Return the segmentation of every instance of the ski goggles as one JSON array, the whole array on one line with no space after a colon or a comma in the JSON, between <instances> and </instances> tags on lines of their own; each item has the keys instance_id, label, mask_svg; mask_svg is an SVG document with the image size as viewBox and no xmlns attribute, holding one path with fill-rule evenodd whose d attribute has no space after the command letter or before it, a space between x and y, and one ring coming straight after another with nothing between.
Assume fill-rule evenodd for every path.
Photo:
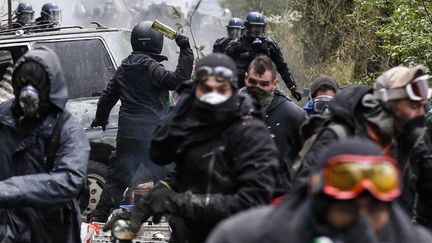
<instances>
[{"instance_id":1,"label":"ski goggles","mask_svg":"<svg viewBox=\"0 0 432 243\"><path fill-rule=\"evenodd\" d=\"M321 95L314 98L313 99L313 111L316 113L322 113L327 109L329 105L328 102L334 98L331 96L325 95Z\"/></svg>"},{"instance_id":2,"label":"ski goggles","mask_svg":"<svg viewBox=\"0 0 432 243\"><path fill-rule=\"evenodd\" d=\"M429 81L430 75L424 75L415 79L404 87L392 89L382 89L378 91L378 97L385 102L388 101L402 99L407 98L413 101L422 101L431 98L432 94L432 90L431 90L429 85Z\"/></svg>"},{"instance_id":3,"label":"ski goggles","mask_svg":"<svg viewBox=\"0 0 432 243\"><path fill-rule=\"evenodd\" d=\"M400 186L400 176L398 167L396 163L392 158L385 156L371 156L349 155L341 155L333 157L329 160L324 170L324 183L323 192L327 195L339 200L347 200L356 198L358 195L367 190L372 196L381 201L391 201L398 197L401 193Z\"/></svg>"},{"instance_id":4,"label":"ski goggles","mask_svg":"<svg viewBox=\"0 0 432 243\"><path fill-rule=\"evenodd\" d=\"M212 76L223 79L223 81L229 81L233 82L235 78L234 73L232 70L225 67L219 66L213 68L208 66L201 66L195 70L194 79L194 80L199 81L204 81L207 77Z\"/></svg>"}]
</instances>

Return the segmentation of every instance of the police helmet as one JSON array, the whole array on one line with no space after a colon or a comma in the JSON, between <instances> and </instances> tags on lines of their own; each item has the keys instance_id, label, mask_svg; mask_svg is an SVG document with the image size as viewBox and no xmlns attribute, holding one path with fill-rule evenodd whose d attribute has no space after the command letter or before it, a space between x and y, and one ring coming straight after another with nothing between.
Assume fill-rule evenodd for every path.
<instances>
[{"instance_id":1,"label":"police helmet","mask_svg":"<svg viewBox=\"0 0 432 243\"><path fill-rule=\"evenodd\" d=\"M59 22L60 20L60 10L58 6L54 3L45 3L42 7L41 16L46 20L55 21Z\"/></svg>"},{"instance_id":2,"label":"police helmet","mask_svg":"<svg viewBox=\"0 0 432 243\"><path fill-rule=\"evenodd\" d=\"M131 36L131 43L133 51L143 51L158 54L162 53L163 43L163 35L156 31L151 28L153 22L149 21L144 21L139 23L133 28Z\"/></svg>"},{"instance_id":3,"label":"police helmet","mask_svg":"<svg viewBox=\"0 0 432 243\"><path fill-rule=\"evenodd\" d=\"M250 12L246 17L244 24L247 30L245 35L255 38L259 38L264 37L265 33L265 27L266 23L265 20L264 15L258 12Z\"/></svg>"},{"instance_id":4,"label":"police helmet","mask_svg":"<svg viewBox=\"0 0 432 243\"><path fill-rule=\"evenodd\" d=\"M242 19L238 18L234 18L236 17L230 19L228 25L225 27L230 28L237 28L244 29L244 24Z\"/></svg>"},{"instance_id":5,"label":"police helmet","mask_svg":"<svg viewBox=\"0 0 432 243\"><path fill-rule=\"evenodd\" d=\"M30 24L32 20L34 15L34 11L32 5L28 3L22 2L20 2L15 12L15 13L17 17L17 22L18 22L24 25L26 24Z\"/></svg>"},{"instance_id":6,"label":"police helmet","mask_svg":"<svg viewBox=\"0 0 432 243\"><path fill-rule=\"evenodd\" d=\"M264 15L258 12L251 12L247 14L246 18L245 23L244 23L247 28L250 25L264 25L266 24Z\"/></svg>"}]
</instances>

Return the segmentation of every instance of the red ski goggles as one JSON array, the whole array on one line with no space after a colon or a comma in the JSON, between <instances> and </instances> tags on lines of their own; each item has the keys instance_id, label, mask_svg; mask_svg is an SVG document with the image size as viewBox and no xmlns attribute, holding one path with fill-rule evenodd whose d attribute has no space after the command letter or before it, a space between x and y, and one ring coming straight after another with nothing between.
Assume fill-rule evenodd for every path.
<instances>
[{"instance_id":1,"label":"red ski goggles","mask_svg":"<svg viewBox=\"0 0 432 243\"><path fill-rule=\"evenodd\" d=\"M366 190L370 192L372 196L381 201L391 201L398 197L401 193L400 186L400 175L398 167L396 163L392 158L385 156L371 156L349 155L339 155L330 159L324 170L324 185L323 192L328 195L336 199L343 200L353 199Z\"/></svg>"}]
</instances>

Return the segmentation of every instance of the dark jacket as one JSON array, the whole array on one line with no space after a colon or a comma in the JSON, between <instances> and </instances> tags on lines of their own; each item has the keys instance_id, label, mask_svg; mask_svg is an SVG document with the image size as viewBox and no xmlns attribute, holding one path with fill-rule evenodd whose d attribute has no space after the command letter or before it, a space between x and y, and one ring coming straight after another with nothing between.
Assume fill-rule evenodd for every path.
<instances>
[{"instance_id":1,"label":"dark jacket","mask_svg":"<svg viewBox=\"0 0 432 243\"><path fill-rule=\"evenodd\" d=\"M395 137L396 142L393 146L392 156L398 161L402 176L402 194L398 200L400 204L413 219L423 223L427 221L430 222L430 216L420 215L417 209L417 203L419 199L423 201L423 208L426 205L432 205L432 198L428 195L432 195L432 146L428 134L421 135L425 130L426 126L422 119L414 119L405 129L405 133ZM329 109L331 113L331 122L343 126L348 136L356 136L370 139L367 130L365 120L361 115L365 113L361 101L364 95L372 92L372 88L360 86L344 89L336 95L330 104ZM305 183L311 171L316 167L318 155L322 148L333 141L340 139L330 128L325 128L319 132L317 139L303 160L303 165L296 180L296 188ZM428 211L426 207L421 211ZM416 199L418 193L419 198Z\"/></svg>"},{"instance_id":2,"label":"dark jacket","mask_svg":"<svg viewBox=\"0 0 432 243\"><path fill-rule=\"evenodd\" d=\"M248 210L222 222L212 233L206 242L209 243L236 243L240 242L257 243L285 243L316 242L313 240L320 236L325 236L336 240L333 242L348 243L361 243L365 242L372 243L385 243L389 242L400 243L409 243L414 242L423 243L432 242L432 237L429 231L419 226L414 226L410 221L406 214L396 204L392 206L390 219L386 226L377 234L362 220L360 220L348 229L337 233L322 225L321 226L312 214L309 203L301 204L301 206L292 208L289 203L284 203L276 207L264 207Z\"/></svg>"},{"instance_id":3,"label":"dark jacket","mask_svg":"<svg viewBox=\"0 0 432 243\"><path fill-rule=\"evenodd\" d=\"M165 60L163 56L134 51L124 60L112 79L108 83L99 100L96 115L96 120L106 123L112 108L120 98L121 104L119 115L119 119L118 138L124 138L144 140L148 140L154 129L161 121L168 111L169 99L169 90L173 90L184 81L189 79L191 75L193 63L193 51L189 48L184 48L180 50L177 68L174 72L166 70L160 61Z\"/></svg>"},{"instance_id":4,"label":"dark jacket","mask_svg":"<svg viewBox=\"0 0 432 243\"><path fill-rule=\"evenodd\" d=\"M302 124L306 119L306 115L304 111L284 95L277 90L274 94L274 98L265 112L264 119L270 131L271 135L277 146L279 154L279 160L281 161L281 165L280 169L285 178L287 178L290 183L292 179L290 177L291 171L294 159L302 147L302 140L300 136L300 128Z\"/></svg>"},{"instance_id":5,"label":"dark jacket","mask_svg":"<svg viewBox=\"0 0 432 243\"><path fill-rule=\"evenodd\" d=\"M224 37L223 37L216 40L213 46L213 53L225 53L225 50L229 43L229 42L233 40L232 38Z\"/></svg>"},{"instance_id":6,"label":"dark jacket","mask_svg":"<svg viewBox=\"0 0 432 243\"><path fill-rule=\"evenodd\" d=\"M166 179L176 192L193 192L195 199L187 204L188 210L184 211L171 221L173 229L173 242L203 242L212 228L221 220L248 208L269 203L273 194L274 181L277 165L277 150L263 121L253 116L254 108L250 97L236 94L216 110L210 111L198 108L193 93L181 99L165 123L155 132L151 146L151 160L161 165L174 161L176 166ZM187 225L182 230L179 225Z\"/></svg>"},{"instance_id":7,"label":"dark jacket","mask_svg":"<svg viewBox=\"0 0 432 243\"><path fill-rule=\"evenodd\" d=\"M264 38L261 38L262 44L255 46L251 43L256 39L245 35L243 35L238 39L231 41L225 49L225 53L229 56L236 62L238 70L238 77L239 87L244 86L244 75L253 59L259 55L266 55L270 57L275 64L277 69L283 80L288 87L289 88L295 85L295 81L292 76L277 44L272 38L268 36Z\"/></svg>"},{"instance_id":8,"label":"dark jacket","mask_svg":"<svg viewBox=\"0 0 432 243\"><path fill-rule=\"evenodd\" d=\"M347 134L352 135L354 134L361 137L367 137L367 132L362 121L359 105L364 94L371 92L373 89L363 86L356 86L347 88L338 93L330 103L329 110L331 111L331 115L329 118L331 122L343 125L346 129ZM304 158L300 169L295 180L296 187L300 187L305 184L310 174L316 167L318 162L317 161L319 154L323 147L338 139L338 137L332 129L325 127L319 131L317 138Z\"/></svg>"},{"instance_id":9,"label":"dark jacket","mask_svg":"<svg viewBox=\"0 0 432 243\"><path fill-rule=\"evenodd\" d=\"M65 120L59 134L59 141L56 156L51 168L46 162L46 151L47 141L52 132L59 114L58 112L52 112L42 121L36 127L30 135L22 137L16 128L17 119L13 116L11 108L15 101L11 100L0 105L0 192L0 242L10 242L47 243L68 242L73 243L80 242L80 212L76 198L82 189L85 181L89 151L89 145L85 134L78 120L72 116ZM37 49L24 55L23 60L15 65L19 66L26 61L33 61L42 65L48 74L50 81L50 102L63 111L68 98L65 80L57 58L52 57L53 53L44 49Z\"/></svg>"}]
</instances>

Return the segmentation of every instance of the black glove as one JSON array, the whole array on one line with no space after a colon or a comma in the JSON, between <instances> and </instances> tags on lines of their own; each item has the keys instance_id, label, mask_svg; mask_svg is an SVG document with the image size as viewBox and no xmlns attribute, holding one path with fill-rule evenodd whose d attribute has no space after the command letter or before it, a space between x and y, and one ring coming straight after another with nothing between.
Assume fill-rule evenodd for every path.
<instances>
[{"instance_id":1,"label":"black glove","mask_svg":"<svg viewBox=\"0 0 432 243\"><path fill-rule=\"evenodd\" d=\"M106 129L106 127L108 123L108 121L101 121L95 118L95 120L94 118L90 126L92 127L96 127L101 126L103 131L107 130Z\"/></svg>"},{"instance_id":2,"label":"black glove","mask_svg":"<svg viewBox=\"0 0 432 243\"><path fill-rule=\"evenodd\" d=\"M111 230L114 224L117 220L122 220L120 219L126 220L130 220L131 214L130 212L126 211L125 211L111 217L111 219L104 225L102 229L106 232L107 231Z\"/></svg>"},{"instance_id":3,"label":"black glove","mask_svg":"<svg viewBox=\"0 0 432 243\"><path fill-rule=\"evenodd\" d=\"M298 101L300 101L302 98L302 94L298 91L296 87L294 85L294 87L290 89L292 96Z\"/></svg>"},{"instance_id":4,"label":"black glove","mask_svg":"<svg viewBox=\"0 0 432 243\"><path fill-rule=\"evenodd\" d=\"M183 35L179 34L178 34L175 39L177 45L182 49L186 48L190 48L189 38Z\"/></svg>"}]
</instances>

